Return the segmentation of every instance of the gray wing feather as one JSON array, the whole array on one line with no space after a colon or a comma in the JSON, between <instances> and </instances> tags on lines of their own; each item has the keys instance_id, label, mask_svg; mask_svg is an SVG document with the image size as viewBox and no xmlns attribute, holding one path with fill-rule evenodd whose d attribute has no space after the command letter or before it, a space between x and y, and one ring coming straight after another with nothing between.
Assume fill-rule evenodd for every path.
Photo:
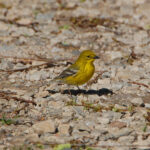
<instances>
[{"instance_id":1,"label":"gray wing feather","mask_svg":"<svg viewBox=\"0 0 150 150\"><path fill-rule=\"evenodd\" d=\"M75 75L78 71L78 70L73 68L69 68L65 70L57 77L55 78L57 79L61 79L65 78L69 76Z\"/></svg>"}]
</instances>

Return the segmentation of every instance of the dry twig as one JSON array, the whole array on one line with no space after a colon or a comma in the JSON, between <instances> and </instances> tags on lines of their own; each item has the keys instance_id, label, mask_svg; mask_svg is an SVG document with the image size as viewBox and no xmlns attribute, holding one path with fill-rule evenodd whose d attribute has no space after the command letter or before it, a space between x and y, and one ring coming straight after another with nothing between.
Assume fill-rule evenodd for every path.
<instances>
[{"instance_id":1,"label":"dry twig","mask_svg":"<svg viewBox=\"0 0 150 150\"><path fill-rule=\"evenodd\" d=\"M29 104L30 103L34 105L36 105L36 102L30 100L26 100L22 98L20 98L13 96L9 96L7 92L3 91L0 92L0 97L6 99L7 100L11 100L12 99L17 101L24 102Z\"/></svg>"},{"instance_id":2,"label":"dry twig","mask_svg":"<svg viewBox=\"0 0 150 150\"><path fill-rule=\"evenodd\" d=\"M141 83L133 81L129 81L128 83L135 84L141 86L145 86L143 87L149 88L149 86L143 83Z\"/></svg>"}]
</instances>

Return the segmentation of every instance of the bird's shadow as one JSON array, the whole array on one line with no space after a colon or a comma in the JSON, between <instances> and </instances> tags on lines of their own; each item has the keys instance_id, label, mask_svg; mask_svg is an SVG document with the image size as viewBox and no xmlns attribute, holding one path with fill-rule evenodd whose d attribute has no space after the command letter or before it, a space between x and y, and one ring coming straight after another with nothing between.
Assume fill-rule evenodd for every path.
<instances>
[{"instance_id":1,"label":"bird's shadow","mask_svg":"<svg viewBox=\"0 0 150 150\"><path fill-rule=\"evenodd\" d=\"M64 90L60 93L65 94L75 95L75 96L80 94L93 95L98 95L99 96L111 94L112 96L113 92L113 91L106 88L103 88L98 90L94 90L90 89L92 90L88 90L78 89L79 90L72 89L68 89ZM61 91L49 90L47 91L52 94L58 93Z\"/></svg>"}]
</instances>

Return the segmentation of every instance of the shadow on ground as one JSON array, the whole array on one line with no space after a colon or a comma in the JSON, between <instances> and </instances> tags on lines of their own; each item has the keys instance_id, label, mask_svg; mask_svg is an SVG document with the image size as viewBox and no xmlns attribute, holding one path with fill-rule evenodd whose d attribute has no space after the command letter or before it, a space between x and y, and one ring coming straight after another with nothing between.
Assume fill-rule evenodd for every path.
<instances>
[{"instance_id":1,"label":"shadow on ground","mask_svg":"<svg viewBox=\"0 0 150 150\"><path fill-rule=\"evenodd\" d=\"M65 94L75 95L75 96L79 94L94 95L98 95L99 96L111 94L112 96L113 92L114 91L104 88L98 90L94 90L90 89L92 90L87 90L87 91L82 89L78 90L72 89L69 90L69 89L61 91L49 90L47 91L52 94L58 93L62 92L60 93Z\"/></svg>"}]
</instances>

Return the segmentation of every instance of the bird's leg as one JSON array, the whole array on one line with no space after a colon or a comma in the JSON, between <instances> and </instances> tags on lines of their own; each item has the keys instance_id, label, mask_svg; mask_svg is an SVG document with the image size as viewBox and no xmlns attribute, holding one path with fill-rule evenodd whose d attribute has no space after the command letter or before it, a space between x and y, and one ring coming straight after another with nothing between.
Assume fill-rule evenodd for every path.
<instances>
[{"instance_id":1,"label":"bird's leg","mask_svg":"<svg viewBox=\"0 0 150 150\"><path fill-rule=\"evenodd\" d=\"M83 96L83 100L84 98L86 93L87 92L79 88L78 84L77 86L78 89L79 93L78 91L79 95Z\"/></svg>"},{"instance_id":2,"label":"bird's leg","mask_svg":"<svg viewBox=\"0 0 150 150\"><path fill-rule=\"evenodd\" d=\"M64 88L63 88L61 83L60 89L61 90L59 90L62 95L64 92Z\"/></svg>"},{"instance_id":3,"label":"bird's leg","mask_svg":"<svg viewBox=\"0 0 150 150\"><path fill-rule=\"evenodd\" d=\"M72 99L72 94L69 87L68 92Z\"/></svg>"},{"instance_id":4,"label":"bird's leg","mask_svg":"<svg viewBox=\"0 0 150 150\"><path fill-rule=\"evenodd\" d=\"M70 92L70 88L69 87L68 92L73 102L76 104L77 98L77 96L72 95L71 90Z\"/></svg>"},{"instance_id":5,"label":"bird's leg","mask_svg":"<svg viewBox=\"0 0 150 150\"><path fill-rule=\"evenodd\" d=\"M77 84L77 87L80 92L81 90Z\"/></svg>"},{"instance_id":6,"label":"bird's leg","mask_svg":"<svg viewBox=\"0 0 150 150\"><path fill-rule=\"evenodd\" d=\"M80 94L78 95L82 94L82 92L78 85L77 86L78 90L77 94Z\"/></svg>"},{"instance_id":7,"label":"bird's leg","mask_svg":"<svg viewBox=\"0 0 150 150\"><path fill-rule=\"evenodd\" d=\"M87 100L85 101L88 101L88 88L87 85L83 87L85 87L85 94L83 91L83 98L86 98Z\"/></svg>"},{"instance_id":8,"label":"bird's leg","mask_svg":"<svg viewBox=\"0 0 150 150\"><path fill-rule=\"evenodd\" d=\"M63 90L61 86L60 91L60 92L62 95L64 90Z\"/></svg>"}]
</instances>

